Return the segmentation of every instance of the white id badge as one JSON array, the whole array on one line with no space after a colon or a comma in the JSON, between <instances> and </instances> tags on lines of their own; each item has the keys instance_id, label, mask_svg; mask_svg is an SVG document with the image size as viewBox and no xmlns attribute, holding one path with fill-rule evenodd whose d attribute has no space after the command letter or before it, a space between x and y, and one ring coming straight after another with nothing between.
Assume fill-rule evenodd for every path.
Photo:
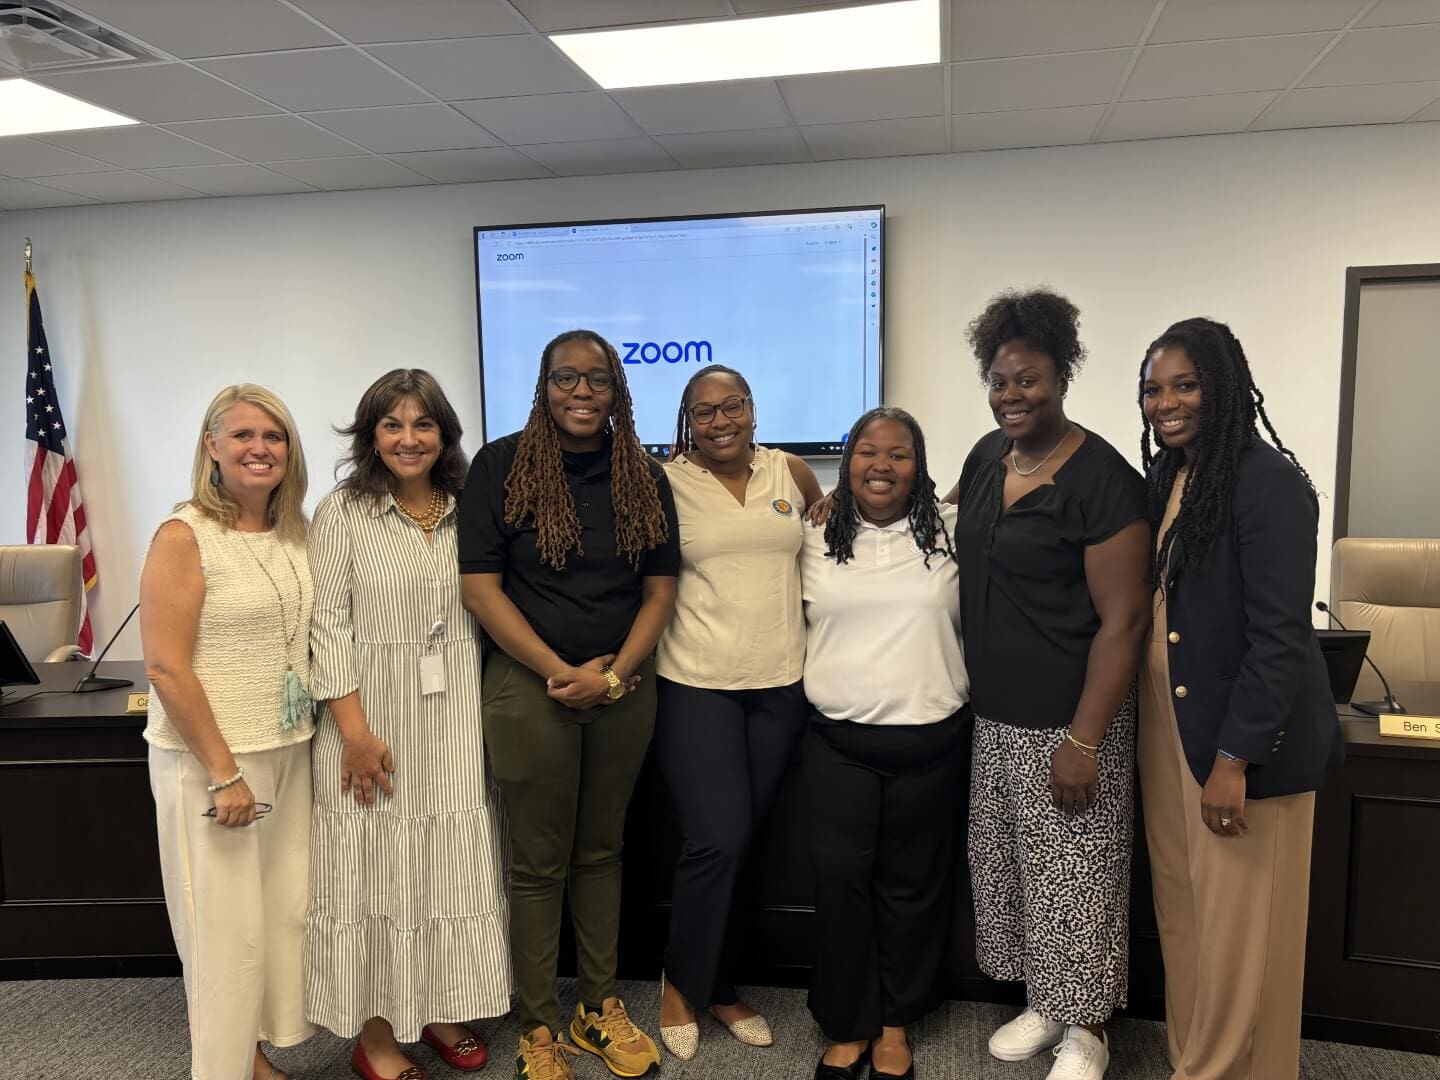
<instances>
[{"instance_id":1,"label":"white id badge","mask_svg":"<svg viewBox=\"0 0 1440 1080\"><path fill-rule=\"evenodd\" d=\"M446 690L446 683L443 652L422 654L419 661L419 671L422 695L441 693Z\"/></svg>"}]
</instances>

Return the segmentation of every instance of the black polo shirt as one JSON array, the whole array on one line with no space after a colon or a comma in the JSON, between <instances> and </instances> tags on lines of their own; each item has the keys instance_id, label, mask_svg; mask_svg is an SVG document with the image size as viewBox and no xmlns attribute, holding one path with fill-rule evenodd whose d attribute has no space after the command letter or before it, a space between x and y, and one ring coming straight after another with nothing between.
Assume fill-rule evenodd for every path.
<instances>
[{"instance_id":1,"label":"black polo shirt","mask_svg":"<svg viewBox=\"0 0 1440 1080\"><path fill-rule=\"evenodd\" d=\"M1076 452L1054 473L1053 482L1024 495L1008 510L1003 510L1004 462L1012 441L998 429L979 440L964 463L959 486L959 512L955 532L960 579L963 632L973 708L980 717L1033 730L1068 726L1083 690L1091 643L1100 625L1085 576L1085 548L1111 538L1129 523L1146 517L1146 490L1143 478L1111 445L1090 430Z\"/></svg>"},{"instance_id":2,"label":"black polo shirt","mask_svg":"<svg viewBox=\"0 0 1440 1080\"><path fill-rule=\"evenodd\" d=\"M611 444L591 453L563 453L565 471L582 529L583 556L570 551L564 570L558 571L540 560L536 527L530 520L517 527L504 522L505 483L516 456L519 432L488 443L474 457L458 510L458 553L460 573L504 573L503 590L525 617L540 638L567 663L578 664L620 649L642 604L641 578L648 576L677 576L680 568L679 529L672 492L659 464L650 463L668 526L668 540L643 554L638 570L617 550L611 488Z\"/></svg>"}]
</instances>

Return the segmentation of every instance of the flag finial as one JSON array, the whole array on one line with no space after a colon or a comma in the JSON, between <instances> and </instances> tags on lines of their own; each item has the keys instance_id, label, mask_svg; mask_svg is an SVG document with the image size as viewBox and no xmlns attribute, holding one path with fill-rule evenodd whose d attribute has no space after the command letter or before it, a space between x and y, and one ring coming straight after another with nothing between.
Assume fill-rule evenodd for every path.
<instances>
[{"instance_id":1,"label":"flag finial","mask_svg":"<svg viewBox=\"0 0 1440 1080\"><path fill-rule=\"evenodd\" d=\"M30 237L25 238L24 252L25 268L26 272L32 272L33 246Z\"/></svg>"}]
</instances>

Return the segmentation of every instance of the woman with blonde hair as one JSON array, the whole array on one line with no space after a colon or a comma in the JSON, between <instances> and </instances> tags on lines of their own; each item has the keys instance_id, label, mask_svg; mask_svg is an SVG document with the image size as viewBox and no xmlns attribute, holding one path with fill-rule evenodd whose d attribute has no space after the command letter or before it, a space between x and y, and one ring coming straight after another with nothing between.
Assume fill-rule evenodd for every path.
<instances>
[{"instance_id":1,"label":"woman with blonde hair","mask_svg":"<svg viewBox=\"0 0 1440 1080\"><path fill-rule=\"evenodd\" d=\"M311 771L308 745L313 728L308 690L311 581L305 547L306 466L294 422L283 401L261 386L241 384L221 390L207 410L195 453L191 495L160 525L149 547L140 582L142 645L151 690L146 737L167 909L184 974L195 1080L284 1080L258 1045L291 1046L308 1038L301 956L308 890Z\"/></svg>"}]
</instances>

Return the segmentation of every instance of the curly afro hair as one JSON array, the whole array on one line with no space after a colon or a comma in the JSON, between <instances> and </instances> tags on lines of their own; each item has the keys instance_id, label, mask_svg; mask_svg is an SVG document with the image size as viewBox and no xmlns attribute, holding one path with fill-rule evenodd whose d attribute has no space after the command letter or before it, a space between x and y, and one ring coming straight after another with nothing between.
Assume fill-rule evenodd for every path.
<instances>
[{"instance_id":1,"label":"curly afro hair","mask_svg":"<svg viewBox=\"0 0 1440 1080\"><path fill-rule=\"evenodd\" d=\"M1066 298L1046 290L1019 291L1009 289L993 298L984 310L967 328L967 338L974 352L982 381L986 379L993 360L1003 345L1021 339L1032 348L1045 353L1053 360L1062 386L1068 387L1084 362L1086 351L1078 336L1079 312L1077 307Z\"/></svg>"}]
</instances>

